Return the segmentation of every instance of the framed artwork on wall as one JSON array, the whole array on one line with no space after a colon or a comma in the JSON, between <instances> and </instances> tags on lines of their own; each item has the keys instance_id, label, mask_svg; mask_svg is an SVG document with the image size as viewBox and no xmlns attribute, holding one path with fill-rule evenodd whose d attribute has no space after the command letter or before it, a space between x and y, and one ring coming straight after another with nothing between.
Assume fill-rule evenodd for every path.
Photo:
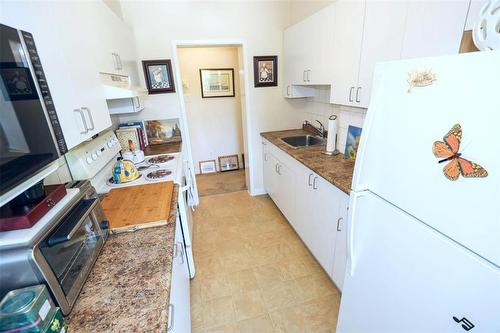
<instances>
[{"instance_id":1,"label":"framed artwork on wall","mask_svg":"<svg viewBox=\"0 0 500 333\"><path fill-rule=\"evenodd\" d=\"M234 69L230 68L221 68L219 69L200 69L201 93L203 98L230 97L235 97L234 78Z\"/></svg>"},{"instance_id":2,"label":"framed artwork on wall","mask_svg":"<svg viewBox=\"0 0 500 333\"><path fill-rule=\"evenodd\" d=\"M216 161L214 160L208 160L206 161L200 161L199 164L200 174L216 173Z\"/></svg>"},{"instance_id":3,"label":"framed artwork on wall","mask_svg":"<svg viewBox=\"0 0 500 333\"><path fill-rule=\"evenodd\" d=\"M239 161L238 156L236 153L235 155L221 156L217 159L219 159L219 169L221 172L234 170L238 170L239 168Z\"/></svg>"},{"instance_id":4,"label":"framed artwork on wall","mask_svg":"<svg viewBox=\"0 0 500 333\"><path fill-rule=\"evenodd\" d=\"M254 56L254 87L263 87L278 86L278 67L277 56Z\"/></svg>"},{"instance_id":5,"label":"framed artwork on wall","mask_svg":"<svg viewBox=\"0 0 500 333\"><path fill-rule=\"evenodd\" d=\"M142 61L144 73L146 84L149 94L171 93L175 93L175 86L173 76L171 61L169 58L164 60L144 60Z\"/></svg>"}]
</instances>

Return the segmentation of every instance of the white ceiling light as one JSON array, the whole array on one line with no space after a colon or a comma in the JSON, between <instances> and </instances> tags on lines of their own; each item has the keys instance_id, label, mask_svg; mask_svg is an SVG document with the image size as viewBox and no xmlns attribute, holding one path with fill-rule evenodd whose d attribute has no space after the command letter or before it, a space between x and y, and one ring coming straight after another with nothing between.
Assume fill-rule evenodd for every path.
<instances>
[{"instance_id":1,"label":"white ceiling light","mask_svg":"<svg viewBox=\"0 0 500 333\"><path fill-rule=\"evenodd\" d=\"M475 25L473 31L473 37L474 43L477 47L479 49L483 51L488 50L500 50L500 0L489 0L484 6L481 11L478 21Z\"/></svg>"}]
</instances>

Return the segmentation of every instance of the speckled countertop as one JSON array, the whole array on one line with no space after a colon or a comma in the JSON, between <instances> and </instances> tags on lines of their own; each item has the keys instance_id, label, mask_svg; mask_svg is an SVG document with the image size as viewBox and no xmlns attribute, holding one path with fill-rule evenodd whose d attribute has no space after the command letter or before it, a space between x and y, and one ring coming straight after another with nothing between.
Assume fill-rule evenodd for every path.
<instances>
[{"instance_id":1,"label":"speckled countertop","mask_svg":"<svg viewBox=\"0 0 500 333\"><path fill-rule=\"evenodd\" d=\"M132 233L116 235L111 235L106 242L84 286L70 315L66 318L70 332L165 332L167 327L174 239L177 208L178 185L174 185L171 207L167 226L144 229Z\"/></svg>"},{"instance_id":2,"label":"speckled countertop","mask_svg":"<svg viewBox=\"0 0 500 333\"><path fill-rule=\"evenodd\" d=\"M331 156L320 154L325 150L326 140L325 144L316 146L296 149L292 148L281 141L280 138L288 136L311 134L301 129L290 130L267 132L261 133L261 136L269 141L319 175L337 187L344 192L350 194L354 165L354 161L348 159L342 154Z\"/></svg>"}]
</instances>

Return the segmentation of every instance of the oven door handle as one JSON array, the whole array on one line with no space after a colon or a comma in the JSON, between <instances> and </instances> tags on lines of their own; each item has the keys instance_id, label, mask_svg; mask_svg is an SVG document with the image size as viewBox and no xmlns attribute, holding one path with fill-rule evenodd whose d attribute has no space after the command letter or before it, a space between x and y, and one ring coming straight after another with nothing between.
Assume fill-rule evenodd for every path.
<instances>
[{"instance_id":1,"label":"oven door handle","mask_svg":"<svg viewBox=\"0 0 500 333\"><path fill-rule=\"evenodd\" d=\"M94 198L90 199L84 199L79 202L70 212L59 225L54 233L49 237L46 244L50 247L63 243L71 239L83 223L94 208L99 202L99 198Z\"/></svg>"}]
</instances>

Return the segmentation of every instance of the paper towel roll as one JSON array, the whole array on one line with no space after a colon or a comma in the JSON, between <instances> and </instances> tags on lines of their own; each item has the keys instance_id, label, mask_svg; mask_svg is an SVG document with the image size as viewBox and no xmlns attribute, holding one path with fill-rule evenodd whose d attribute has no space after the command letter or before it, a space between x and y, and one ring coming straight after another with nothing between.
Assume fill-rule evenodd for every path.
<instances>
[{"instance_id":1,"label":"paper towel roll","mask_svg":"<svg viewBox=\"0 0 500 333\"><path fill-rule=\"evenodd\" d=\"M329 117L328 126L328 135L327 140L326 151L331 153L332 152L336 149L336 145L337 127L338 127L337 120L337 115L333 115Z\"/></svg>"}]
</instances>

